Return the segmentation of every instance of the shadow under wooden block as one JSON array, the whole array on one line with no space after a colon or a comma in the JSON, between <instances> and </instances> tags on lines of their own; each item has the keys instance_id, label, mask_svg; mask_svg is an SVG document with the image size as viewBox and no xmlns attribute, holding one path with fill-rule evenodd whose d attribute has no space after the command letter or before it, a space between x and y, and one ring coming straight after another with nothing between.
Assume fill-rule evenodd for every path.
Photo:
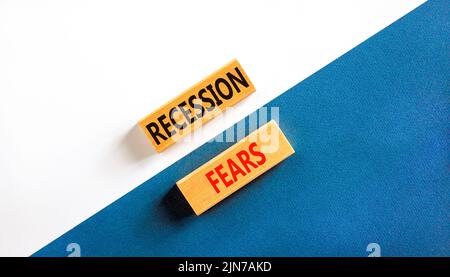
<instances>
[{"instance_id":1,"label":"shadow under wooden block","mask_svg":"<svg viewBox=\"0 0 450 277\"><path fill-rule=\"evenodd\" d=\"M122 144L124 144L128 155L127 155L130 160L137 162L157 153L144 133L136 123L128 132L123 139Z\"/></svg>"},{"instance_id":2,"label":"shadow under wooden block","mask_svg":"<svg viewBox=\"0 0 450 277\"><path fill-rule=\"evenodd\" d=\"M164 208L169 215L171 219L176 220L180 220L186 218L195 214L191 207L179 189L175 184L166 194L163 198L161 203Z\"/></svg>"}]
</instances>

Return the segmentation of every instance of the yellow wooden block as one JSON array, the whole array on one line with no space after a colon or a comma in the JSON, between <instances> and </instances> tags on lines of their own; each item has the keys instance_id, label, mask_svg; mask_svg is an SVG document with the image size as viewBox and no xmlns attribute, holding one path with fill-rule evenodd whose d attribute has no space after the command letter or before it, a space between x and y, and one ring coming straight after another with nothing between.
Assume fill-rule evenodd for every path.
<instances>
[{"instance_id":1,"label":"yellow wooden block","mask_svg":"<svg viewBox=\"0 0 450 277\"><path fill-rule=\"evenodd\" d=\"M256 178L288 157L295 152L278 126L275 121L272 120L226 150L185 177L177 182L177 186L189 203L196 214L199 215Z\"/></svg>"},{"instance_id":2,"label":"yellow wooden block","mask_svg":"<svg viewBox=\"0 0 450 277\"><path fill-rule=\"evenodd\" d=\"M219 114L227 108L232 106L256 90L254 86L237 60L234 60L221 68L158 109L138 122L140 126L158 153L162 151L183 137L204 124Z\"/></svg>"}]
</instances>

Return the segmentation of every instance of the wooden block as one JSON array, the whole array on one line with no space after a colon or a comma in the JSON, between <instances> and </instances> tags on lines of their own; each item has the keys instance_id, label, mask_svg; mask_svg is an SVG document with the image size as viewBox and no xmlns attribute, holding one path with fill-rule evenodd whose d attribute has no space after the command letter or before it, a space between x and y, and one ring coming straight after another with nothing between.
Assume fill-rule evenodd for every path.
<instances>
[{"instance_id":1,"label":"wooden block","mask_svg":"<svg viewBox=\"0 0 450 277\"><path fill-rule=\"evenodd\" d=\"M226 150L188 175L176 183L178 187L197 215L201 214L222 200L247 184L288 157L295 152L278 126L275 121L272 120Z\"/></svg>"},{"instance_id":2,"label":"wooden block","mask_svg":"<svg viewBox=\"0 0 450 277\"><path fill-rule=\"evenodd\" d=\"M207 122L219 114L225 109L232 106L247 96L255 91L254 86L237 60L234 60L223 67L181 94L138 122L138 125L142 128L155 149L160 152Z\"/></svg>"}]
</instances>

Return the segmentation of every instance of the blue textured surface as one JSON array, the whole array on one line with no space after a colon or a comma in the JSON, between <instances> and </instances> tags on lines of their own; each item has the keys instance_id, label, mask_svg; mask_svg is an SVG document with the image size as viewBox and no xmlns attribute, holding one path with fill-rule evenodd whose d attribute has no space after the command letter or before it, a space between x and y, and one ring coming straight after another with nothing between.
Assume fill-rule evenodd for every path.
<instances>
[{"instance_id":1,"label":"blue textured surface","mask_svg":"<svg viewBox=\"0 0 450 277\"><path fill-rule=\"evenodd\" d=\"M66 247L71 241L80 244L82 256L350 256L367 256L366 246L373 241L381 245L382 256L450 255L450 206L449 105L450 33L448 1L434 1L428 2L269 103L268 106L280 107L280 126L296 150L296 154L198 218L193 216L178 220L171 218L160 201L176 181L228 147L227 143L207 143L37 252L34 256L67 256Z\"/></svg>"}]
</instances>

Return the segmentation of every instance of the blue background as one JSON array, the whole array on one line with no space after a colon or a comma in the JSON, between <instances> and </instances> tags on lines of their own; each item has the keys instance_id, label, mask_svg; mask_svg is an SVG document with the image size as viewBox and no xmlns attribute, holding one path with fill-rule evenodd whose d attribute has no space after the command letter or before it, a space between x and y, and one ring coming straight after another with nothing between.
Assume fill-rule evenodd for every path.
<instances>
[{"instance_id":1,"label":"blue background","mask_svg":"<svg viewBox=\"0 0 450 277\"><path fill-rule=\"evenodd\" d=\"M426 3L269 103L267 107L280 107L280 126L296 150L296 154L213 208L200 217L173 218L162 203L162 199L178 180L231 145L227 143L212 142L202 146L37 252L34 256L67 256L66 246L73 241L81 245L81 256L367 256L366 247L371 241L381 245L381 256L407 256L450 255L449 101L450 35L448 1L434 1Z\"/></svg>"}]
</instances>

